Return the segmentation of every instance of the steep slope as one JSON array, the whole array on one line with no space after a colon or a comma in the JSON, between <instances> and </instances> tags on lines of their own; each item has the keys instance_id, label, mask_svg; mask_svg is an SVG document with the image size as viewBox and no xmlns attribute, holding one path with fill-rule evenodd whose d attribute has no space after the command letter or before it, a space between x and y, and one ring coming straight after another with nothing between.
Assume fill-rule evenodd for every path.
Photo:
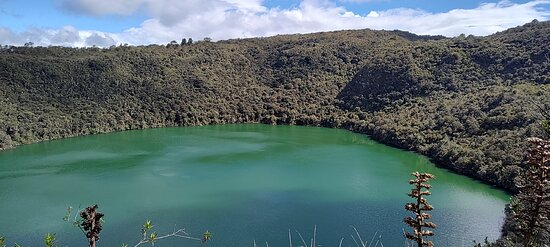
<instances>
[{"instance_id":1,"label":"steep slope","mask_svg":"<svg viewBox=\"0 0 550 247\"><path fill-rule=\"evenodd\" d=\"M539 108L550 108L550 26L548 22L534 22L526 25L487 37L461 37L433 42L414 43L388 49L369 60L338 96L343 107L349 110L360 109L372 115L367 132L380 141L425 154L441 165L508 189L514 189L514 179L518 173L525 153L525 137L541 135L539 130L540 116Z\"/></svg>"}]
</instances>

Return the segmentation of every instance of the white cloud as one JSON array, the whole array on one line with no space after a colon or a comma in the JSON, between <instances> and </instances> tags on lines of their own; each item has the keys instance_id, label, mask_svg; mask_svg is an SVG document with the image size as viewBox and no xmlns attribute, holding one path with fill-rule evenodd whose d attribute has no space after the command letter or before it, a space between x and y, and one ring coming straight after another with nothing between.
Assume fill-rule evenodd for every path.
<instances>
[{"instance_id":1,"label":"white cloud","mask_svg":"<svg viewBox=\"0 0 550 247\"><path fill-rule=\"evenodd\" d=\"M86 38L85 37L84 45L87 46L93 46L95 45L101 47L108 47L117 43L114 39L114 38L107 34L103 33L92 33L91 35Z\"/></svg>"},{"instance_id":2,"label":"white cloud","mask_svg":"<svg viewBox=\"0 0 550 247\"><path fill-rule=\"evenodd\" d=\"M150 18L142 22L140 26L131 28L119 33L106 33L98 31L78 31L71 27L66 27L58 30L40 29L30 29L22 33L15 33L7 29L0 29L0 44L21 44L28 41L41 45L64 45L81 46L95 44L101 46L122 43L136 44L165 43L183 38L191 37L196 40L205 37L210 37L216 40L220 39L268 36L279 34L304 33L344 29L359 29L366 28L391 30L396 29L404 30L419 34L454 36L462 34L486 35L525 23L534 19L547 20L550 16L550 11L543 7L550 4L550 0L537 0L521 4L506 1L483 4L473 9L457 9L442 13L432 13L416 9L373 10L367 15L357 15L332 1L324 0L302 0L299 6L290 9L268 8L262 5L262 0L119 0L96 0L89 6L90 0L75 0L71 2L81 7L73 10L90 15L128 15L140 10L147 12Z\"/></svg>"},{"instance_id":3,"label":"white cloud","mask_svg":"<svg viewBox=\"0 0 550 247\"><path fill-rule=\"evenodd\" d=\"M39 46L47 46L51 45L58 46L78 46L76 47L99 45L97 46L106 47L117 44L116 34L110 34L97 31L80 31L71 26L65 26L59 29L47 29L31 28L21 33L17 33L5 28L0 28L0 45L23 45L24 43L31 42Z\"/></svg>"},{"instance_id":4,"label":"white cloud","mask_svg":"<svg viewBox=\"0 0 550 247\"><path fill-rule=\"evenodd\" d=\"M368 15L366 16L369 17L373 17L374 18L380 16L377 11L370 11Z\"/></svg>"}]
</instances>

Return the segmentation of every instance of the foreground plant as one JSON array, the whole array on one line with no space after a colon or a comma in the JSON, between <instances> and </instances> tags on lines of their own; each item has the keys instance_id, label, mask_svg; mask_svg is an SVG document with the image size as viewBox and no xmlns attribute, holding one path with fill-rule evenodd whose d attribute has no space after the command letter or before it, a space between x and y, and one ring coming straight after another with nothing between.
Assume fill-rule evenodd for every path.
<instances>
[{"instance_id":1,"label":"foreground plant","mask_svg":"<svg viewBox=\"0 0 550 247\"><path fill-rule=\"evenodd\" d=\"M472 247L491 247L492 245L492 243L488 240L488 236L487 238L486 236L483 243L480 242L479 244L478 242L474 240L473 242L474 246Z\"/></svg>"},{"instance_id":2,"label":"foreground plant","mask_svg":"<svg viewBox=\"0 0 550 247\"><path fill-rule=\"evenodd\" d=\"M56 240L55 233L47 233L44 238L44 243L45 247L52 247L56 246L55 244ZM17 244L16 244L16 246L21 246Z\"/></svg>"},{"instance_id":3,"label":"foreground plant","mask_svg":"<svg viewBox=\"0 0 550 247\"><path fill-rule=\"evenodd\" d=\"M353 229L355 234L351 234L350 236L353 241L355 245L350 245L344 242L344 237L341 238L339 242L338 247L346 246L367 247L379 247L377 246L383 247L381 239L381 234L379 234L376 231L370 240L366 239L364 241L359 231L353 226L349 226ZM318 244L317 241L317 226L315 225L312 236L308 242L298 230L294 231L298 234L299 239L297 247L309 247L326 246L328 245ZM288 232L289 247L294 247L293 242L292 234L290 228ZM260 246L256 243L256 240L253 240L252 247L256 247ZM265 247L269 247L269 243L265 241Z\"/></svg>"},{"instance_id":4,"label":"foreground plant","mask_svg":"<svg viewBox=\"0 0 550 247\"><path fill-rule=\"evenodd\" d=\"M44 237L44 246L47 247L54 247L58 245L56 245L57 239L56 241L55 233L47 233ZM5 243L5 239L4 237L0 237L0 247L6 247ZM14 247L23 247L17 243L14 243Z\"/></svg>"},{"instance_id":5,"label":"foreground plant","mask_svg":"<svg viewBox=\"0 0 550 247\"><path fill-rule=\"evenodd\" d=\"M532 147L528 153L527 160L527 165L522 178L518 186L519 190L513 210L515 217L519 222L520 230L523 235L523 245L526 247L536 245L536 237L542 234L550 234L550 140L545 140L538 138L530 138L528 141Z\"/></svg>"},{"instance_id":6,"label":"foreground plant","mask_svg":"<svg viewBox=\"0 0 550 247\"><path fill-rule=\"evenodd\" d=\"M211 239L213 235L214 234L209 231L209 230L205 230L207 231L203 233L202 242L205 243L211 240Z\"/></svg>"},{"instance_id":7,"label":"foreground plant","mask_svg":"<svg viewBox=\"0 0 550 247\"><path fill-rule=\"evenodd\" d=\"M72 206L68 208L63 220L67 222L70 222L76 227L80 229L84 234L88 240L89 244L89 247L96 247L96 242L99 240L100 236L99 236L104 226L102 226L104 214L98 211L98 205L96 204L78 211L74 216L74 218L71 222L71 217L73 209ZM77 217L80 216L80 219Z\"/></svg>"},{"instance_id":8,"label":"foreground plant","mask_svg":"<svg viewBox=\"0 0 550 247\"><path fill-rule=\"evenodd\" d=\"M153 245L158 241L163 239L172 238L181 238L199 241L201 241L204 243L209 242L213 234L207 230L203 235L203 239L192 237L190 237L188 233L183 229L174 230L172 233L160 236L156 232L151 230L155 227L154 226L151 220L147 220L144 224L142 228L142 233L143 238L136 244L135 243L134 247L149 243ZM128 244L123 244L122 247L128 247Z\"/></svg>"},{"instance_id":9,"label":"foreground plant","mask_svg":"<svg viewBox=\"0 0 550 247\"><path fill-rule=\"evenodd\" d=\"M69 206L63 220L71 223L78 228L85 234L89 241L89 247L96 247L96 243L99 239L99 235L102 229L102 226L104 214L97 211L99 205L93 205L81 210L80 210L74 215L74 219L71 221L73 208ZM142 239L133 246L136 247L145 244L149 244L153 245L160 240L170 238L181 238L199 241L206 243L212 239L213 234L208 230L203 234L202 238L190 237L188 233L183 229L179 229L175 230L171 233L163 235L160 235L156 232L152 230L154 227L151 220L147 220L142 227ZM122 244L122 247L128 247L128 244ZM53 235L53 243L55 242L55 235ZM1 244L0 247L4 247ZM47 245L46 245L48 247L52 247ZM80 216L80 219L77 217Z\"/></svg>"},{"instance_id":10,"label":"foreground plant","mask_svg":"<svg viewBox=\"0 0 550 247\"><path fill-rule=\"evenodd\" d=\"M316 244L317 226L315 225L313 232L312 238L311 238L309 243L306 243L306 241L300 232L297 229L296 231L302 243L303 244L298 246L303 247L308 247L319 246ZM293 247L292 235L290 230L290 228L288 232L289 246L292 247ZM253 247L257 247L256 241L254 239L253 243ZM266 247L269 247L269 243L267 242L265 242ZM343 239L343 237L340 242L340 246L341 246Z\"/></svg>"},{"instance_id":11,"label":"foreground plant","mask_svg":"<svg viewBox=\"0 0 550 247\"><path fill-rule=\"evenodd\" d=\"M74 216L74 218L71 222L71 217L73 209L72 207L68 207L67 211L63 219L64 221L73 223L72 224L76 227L80 229L84 234L88 240L89 244L89 247L96 247L96 242L99 240L100 236L99 236L102 229L102 225L104 214L97 211L99 205L95 204L78 211ZM80 219L77 217L80 216Z\"/></svg>"},{"instance_id":12,"label":"foreground plant","mask_svg":"<svg viewBox=\"0 0 550 247\"><path fill-rule=\"evenodd\" d=\"M413 187L409 196L416 200L415 202L406 204L405 209L412 212L415 216L414 218L409 216L404 218L404 222L413 229L413 233L404 232L404 236L408 239L415 241L418 245L418 247L427 246L434 246L432 242L424 240L424 237L434 235L433 231L427 230L423 230L423 228L434 228L437 226L432 222L427 222L424 220L430 219L431 215L424 212L433 210L433 208L424 197L432 194L429 190L432 186L428 183L430 179L435 179L433 174L415 172L411 174L416 178L408 181Z\"/></svg>"}]
</instances>

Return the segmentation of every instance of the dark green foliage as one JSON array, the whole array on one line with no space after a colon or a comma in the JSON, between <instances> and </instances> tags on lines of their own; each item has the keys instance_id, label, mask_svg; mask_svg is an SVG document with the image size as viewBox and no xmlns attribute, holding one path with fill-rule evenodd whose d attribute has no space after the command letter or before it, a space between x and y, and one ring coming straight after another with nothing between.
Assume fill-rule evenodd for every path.
<instances>
[{"instance_id":1,"label":"dark green foliage","mask_svg":"<svg viewBox=\"0 0 550 247\"><path fill-rule=\"evenodd\" d=\"M478 242L474 240L473 243L474 243L474 247L490 247L495 245L493 244L489 241L488 240L487 236L486 238L485 238L483 243L478 243Z\"/></svg>"},{"instance_id":2,"label":"dark green foliage","mask_svg":"<svg viewBox=\"0 0 550 247\"><path fill-rule=\"evenodd\" d=\"M390 44L370 59L338 96L341 105L349 110L362 109L369 124L366 132L376 139L394 146L416 151L432 158L438 164L510 190L515 190L514 178L519 174L526 149L524 140L528 137L541 135L539 124L544 122L543 109L550 101L550 51L546 44L550 44L550 22L535 22L487 37L460 37L435 41L411 42L404 44Z\"/></svg>"},{"instance_id":3,"label":"dark green foliage","mask_svg":"<svg viewBox=\"0 0 550 247\"><path fill-rule=\"evenodd\" d=\"M513 180L519 172L525 150L524 139L540 132L540 113L534 102L550 102L550 52L546 44L550 43L550 22L537 22L486 37L459 37L451 39L427 36L418 36L409 33L365 30L332 32L302 35L287 35L263 38L181 44L140 46L114 46L108 49L91 48L33 47L1 47L0 52L0 149L46 140L132 129L213 124L242 123L292 124L345 128L370 135L376 140L427 155L440 165L510 190L516 189Z\"/></svg>"},{"instance_id":4,"label":"dark green foliage","mask_svg":"<svg viewBox=\"0 0 550 247\"><path fill-rule=\"evenodd\" d=\"M550 139L550 102L545 102L538 105L542 116L541 127L544 132L544 136L548 139Z\"/></svg>"}]
</instances>

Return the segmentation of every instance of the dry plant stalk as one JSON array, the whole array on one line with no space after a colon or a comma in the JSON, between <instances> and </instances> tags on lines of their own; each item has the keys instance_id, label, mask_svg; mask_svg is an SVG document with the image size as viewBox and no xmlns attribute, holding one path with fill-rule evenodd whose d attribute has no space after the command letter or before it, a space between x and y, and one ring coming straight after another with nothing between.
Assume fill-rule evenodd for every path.
<instances>
[{"instance_id":1,"label":"dry plant stalk","mask_svg":"<svg viewBox=\"0 0 550 247\"><path fill-rule=\"evenodd\" d=\"M429 247L434 246L432 242L423 240L425 236L432 236L434 235L433 231L427 230L423 230L423 228L434 228L437 226L432 222L427 222L424 220L430 219L432 216L424 211L431 211L433 208L424 197L424 196L432 195L429 190L432 186L428 183L430 179L435 179L433 174L415 172L411 174L417 178L408 181L414 187L408 195L417 201L413 203L408 203L405 205L405 209L412 212L415 216L414 218L409 216L409 217L404 218L404 222L412 228L413 228L413 234L406 232L404 234L406 238L417 242L418 247L429 246Z\"/></svg>"},{"instance_id":2,"label":"dry plant stalk","mask_svg":"<svg viewBox=\"0 0 550 247\"><path fill-rule=\"evenodd\" d=\"M99 239L99 235L102 229L101 218L105 215L97 211L99 205L94 205L86 208L80 212L80 215L83 220L82 221L81 226L87 237L89 241L89 247L96 247L96 243Z\"/></svg>"},{"instance_id":3,"label":"dry plant stalk","mask_svg":"<svg viewBox=\"0 0 550 247\"><path fill-rule=\"evenodd\" d=\"M550 223L550 178L549 174L550 166L550 140L545 140L538 138L529 138L528 141L532 147L528 153L526 167L523 177L518 186L519 190L517 197L519 203L518 208L516 213L516 217L520 223L521 230L523 234L524 246L531 246L536 243L534 238L539 232L544 231L549 235Z\"/></svg>"}]
</instances>

